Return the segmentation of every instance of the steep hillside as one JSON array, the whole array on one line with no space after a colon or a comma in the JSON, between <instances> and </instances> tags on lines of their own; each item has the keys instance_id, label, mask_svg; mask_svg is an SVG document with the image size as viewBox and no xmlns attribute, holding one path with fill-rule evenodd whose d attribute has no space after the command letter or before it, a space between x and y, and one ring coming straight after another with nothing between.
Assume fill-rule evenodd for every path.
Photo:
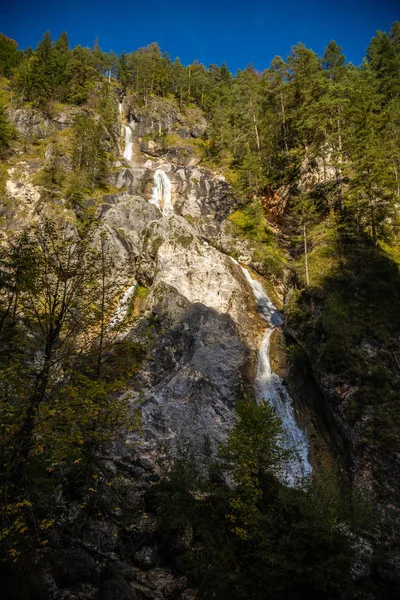
<instances>
[{"instance_id":1,"label":"steep hillside","mask_svg":"<svg viewBox=\"0 0 400 600\"><path fill-rule=\"evenodd\" d=\"M155 45L121 58L115 74L100 50L69 49L65 36L53 44L47 34L32 56L17 55L14 71L3 71L0 119L1 185L0 328L1 360L1 572L8 599L210 599L397 598L399 586L399 317L397 141L398 95L385 84L398 76L379 72L378 41L371 42L368 68L346 67L339 48L331 41L322 60L301 44L295 47L286 65L278 60L261 76L249 67L234 79L226 68L188 71L166 60ZM54 77L46 71L49 55L56 59ZM396 23L389 42L398 50Z\"/></svg>"}]
</instances>

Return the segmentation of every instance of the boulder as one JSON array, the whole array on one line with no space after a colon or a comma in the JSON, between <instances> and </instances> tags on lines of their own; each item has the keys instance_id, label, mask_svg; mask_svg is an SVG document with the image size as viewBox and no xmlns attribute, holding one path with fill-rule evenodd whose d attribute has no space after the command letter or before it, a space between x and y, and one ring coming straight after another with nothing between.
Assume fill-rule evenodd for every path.
<instances>
[{"instance_id":1,"label":"boulder","mask_svg":"<svg viewBox=\"0 0 400 600\"><path fill-rule=\"evenodd\" d=\"M190 137L197 138L202 136L207 132L208 124L201 111L197 106L192 108L187 108L181 113L179 113L178 118L179 125L177 127L177 133L183 137ZM183 127L179 127L180 124Z\"/></svg>"},{"instance_id":2,"label":"boulder","mask_svg":"<svg viewBox=\"0 0 400 600\"><path fill-rule=\"evenodd\" d=\"M134 139L142 138L145 136L152 136L156 137L161 134L170 132L178 119L178 113L174 106L166 100L161 98L151 98L145 107L139 107L136 103L134 96L125 98L125 112L133 130L133 135Z\"/></svg>"},{"instance_id":3,"label":"boulder","mask_svg":"<svg viewBox=\"0 0 400 600\"><path fill-rule=\"evenodd\" d=\"M379 580L391 588L391 587L395 587L400 590L400 553L394 553L383 558L378 561L375 570Z\"/></svg>"},{"instance_id":4,"label":"boulder","mask_svg":"<svg viewBox=\"0 0 400 600\"><path fill-rule=\"evenodd\" d=\"M89 115L90 114L88 110L79 107L66 105L63 109L54 116L53 116L52 120L56 128L60 130L67 128L72 126L76 117L81 114Z\"/></svg>"},{"instance_id":5,"label":"boulder","mask_svg":"<svg viewBox=\"0 0 400 600\"><path fill-rule=\"evenodd\" d=\"M132 586L124 579L119 577L114 578L106 581L101 584L98 590L96 600L136 600L137 596Z\"/></svg>"},{"instance_id":6,"label":"boulder","mask_svg":"<svg viewBox=\"0 0 400 600\"><path fill-rule=\"evenodd\" d=\"M134 564L143 570L148 570L155 566L157 562L157 554L155 549L151 546L145 546L139 550L134 554L133 558Z\"/></svg>"},{"instance_id":7,"label":"boulder","mask_svg":"<svg viewBox=\"0 0 400 600\"><path fill-rule=\"evenodd\" d=\"M57 600L60 595L60 591L52 575L48 574L39 574L31 583L31 589L33 589L35 594L35 600Z\"/></svg>"},{"instance_id":8,"label":"boulder","mask_svg":"<svg viewBox=\"0 0 400 600\"><path fill-rule=\"evenodd\" d=\"M52 121L39 110L34 108L19 108L21 109L9 110L9 117L19 134L28 139L32 138L46 138L52 135L55 129Z\"/></svg>"},{"instance_id":9,"label":"boulder","mask_svg":"<svg viewBox=\"0 0 400 600\"><path fill-rule=\"evenodd\" d=\"M108 521L99 521L89 520L84 528L82 536L85 543L103 552L109 552L114 550L118 543L118 527L114 524Z\"/></svg>"}]
</instances>

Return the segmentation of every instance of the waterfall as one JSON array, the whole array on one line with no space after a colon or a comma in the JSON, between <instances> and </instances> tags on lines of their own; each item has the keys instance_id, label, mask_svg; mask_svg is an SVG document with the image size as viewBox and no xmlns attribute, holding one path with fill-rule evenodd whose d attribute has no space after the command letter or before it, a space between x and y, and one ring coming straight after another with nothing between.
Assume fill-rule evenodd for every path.
<instances>
[{"instance_id":1,"label":"waterfall","mask_svg":"<svg viewBox=\"0 0 400 600\"><path fill-rule=\"evenodd\" d=\"M122 103L119 103L119 115L120 121L122 121L123 115L123 107Z\"/></svg>"},{"instance_id":2,"label":"waterfall","mask_svg":"<svg viewBox=\"0 0 400 600\"><path fill-rule=\"evenodd\" d=\"M149 202L155 204L159 209L162 212L163 216L170 216L174 214L173 206L171 200L171 183L166 173L160 169L156 169L154 176L154 186L152 192L152 197Z\"/></svg>"},{"instance_id":3,"label":"waterfall","mask_svg":"<svg viewBox=\"0 0 400 600\"><path fill-rule=\"evenodd\" d=\"M108 325L107 330L111 330L115 328L120 325L127 316L130 302L133 297L136 288L138 284L136 282L131 286L129 287L123 295Z\"/></svg>"},{"instance_id":4,"label":"waterfall","mask_svg":"<svg viewBox=\"0 0 400 600\"><path fill-rule=\"evenodd\" d=\"M283 464L282 480L288 485L292 487L311 474L312 468L308 459L308 441L306 435L298 426L295 419L292 401L287 390L279 376L272 372L270 360L270 344L273 328L269 328L265 332L259 352L257 366L255 382L256 396L259 401L267 401L274 409L282 424L282 438L281 443L284 449L289 450L294 454Z\"/></svg>"},{"instance_id":5,"label":"waterfall","mask_svg":"<svg viewBox=\"0 0 400 600\"><path fill-rule=\"evenodd\" d=\"M124 125L125 131L125 146L123 156L126 160L131 161L132 159L133 139L133 135L131 127L128 125Z\"/></svg>"},{"instance_id":6,"label":"waterfall","mask_svg":"<svg viewBox=\"0 0 400 600\"><path fill-rule=\"evenodd\" d=\"M283 482L292 487L301 484L302 479L309 476L312 472L312 468L308 458L308 440L305 433L300 429L295 420L293 404L289 394L280 377L272 371L270 359L270 345L272 333L275 327L280 327L283 323L283 318L263 289L261 283L251 277L247 269L240 267L251 287L260 313L270 326L265 331L259 351L255 381L255 389L257 402L267 401L273 408L281 421L282 431L281 444L283 448L292 451L291 457L285 461L281 475Z\"/></svg>"}]
</instances>

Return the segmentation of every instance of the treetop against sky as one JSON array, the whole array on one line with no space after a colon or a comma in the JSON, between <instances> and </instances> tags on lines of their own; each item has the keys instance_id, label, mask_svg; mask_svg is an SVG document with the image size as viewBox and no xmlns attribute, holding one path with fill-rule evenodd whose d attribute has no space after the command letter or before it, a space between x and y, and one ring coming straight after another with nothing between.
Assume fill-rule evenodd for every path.
<instances>
[{"instance_id":1,"label":"treetop against sky","mask_svg":"<svg viewBox=\"0 0 400 600\"><path fill-rule=\"evenodd\" d=\"M188 0L155 0L151 3L135 0L129 3L113 4L106 0L72 0L67 4L46 0L38 0L33 4L27 0L3 0L0 30L17 41L20 48L35 47L45 31L50 30L55 40L62 31L67 31L72 45L92 46L96 37L104 51L129 52L155 41L174 58L179 55L185 65L197 59L205 65L226 63L233 72L251 62L260 70L268 66L274 55L286 56L292 46L300 41L321 55L329 40L334 39L343 47L347 60L359 64L372 37L378 29L388 31L393 21L400 19L400 8L398 0L338 0L331 2L324 0L287 0L284 4L272 0L249 0L245 3L238 0L204 0L195 3Z\"/></svg>"}]
</instances>

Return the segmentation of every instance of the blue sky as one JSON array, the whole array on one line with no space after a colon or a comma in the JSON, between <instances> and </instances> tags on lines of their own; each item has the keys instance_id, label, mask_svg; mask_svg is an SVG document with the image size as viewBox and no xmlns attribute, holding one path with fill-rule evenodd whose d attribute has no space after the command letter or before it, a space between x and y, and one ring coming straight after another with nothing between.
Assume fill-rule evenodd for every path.
<instances>
[{"instance_id":1,"label":"blue sky","mask_svg":"<svg viewBox=\"0 0 400 600\"><path fill-rule=\"evenodd\" d=\"M18 42L20 47L35 46L45 31L50 30L54 40L63 31L67 31L72 45L92 46L97 36L104 51L128 52L155 41L174 58L178 55L185 65L198 60L207 66L212 63L221 64L224 60L233 72L251 62L260 70L268 66L272 58L278 54L286 58L291 46L300 41L321 55L330 39L334 39L342 46L347 59L355 64L360 63L370 40L377 29L388 31L393 21L400 20L400 0L252 0L200 0L196 2L188 0L126 0L122 2L101 0L0 0L0 31Z\"/></svg>"}]
</instances>

